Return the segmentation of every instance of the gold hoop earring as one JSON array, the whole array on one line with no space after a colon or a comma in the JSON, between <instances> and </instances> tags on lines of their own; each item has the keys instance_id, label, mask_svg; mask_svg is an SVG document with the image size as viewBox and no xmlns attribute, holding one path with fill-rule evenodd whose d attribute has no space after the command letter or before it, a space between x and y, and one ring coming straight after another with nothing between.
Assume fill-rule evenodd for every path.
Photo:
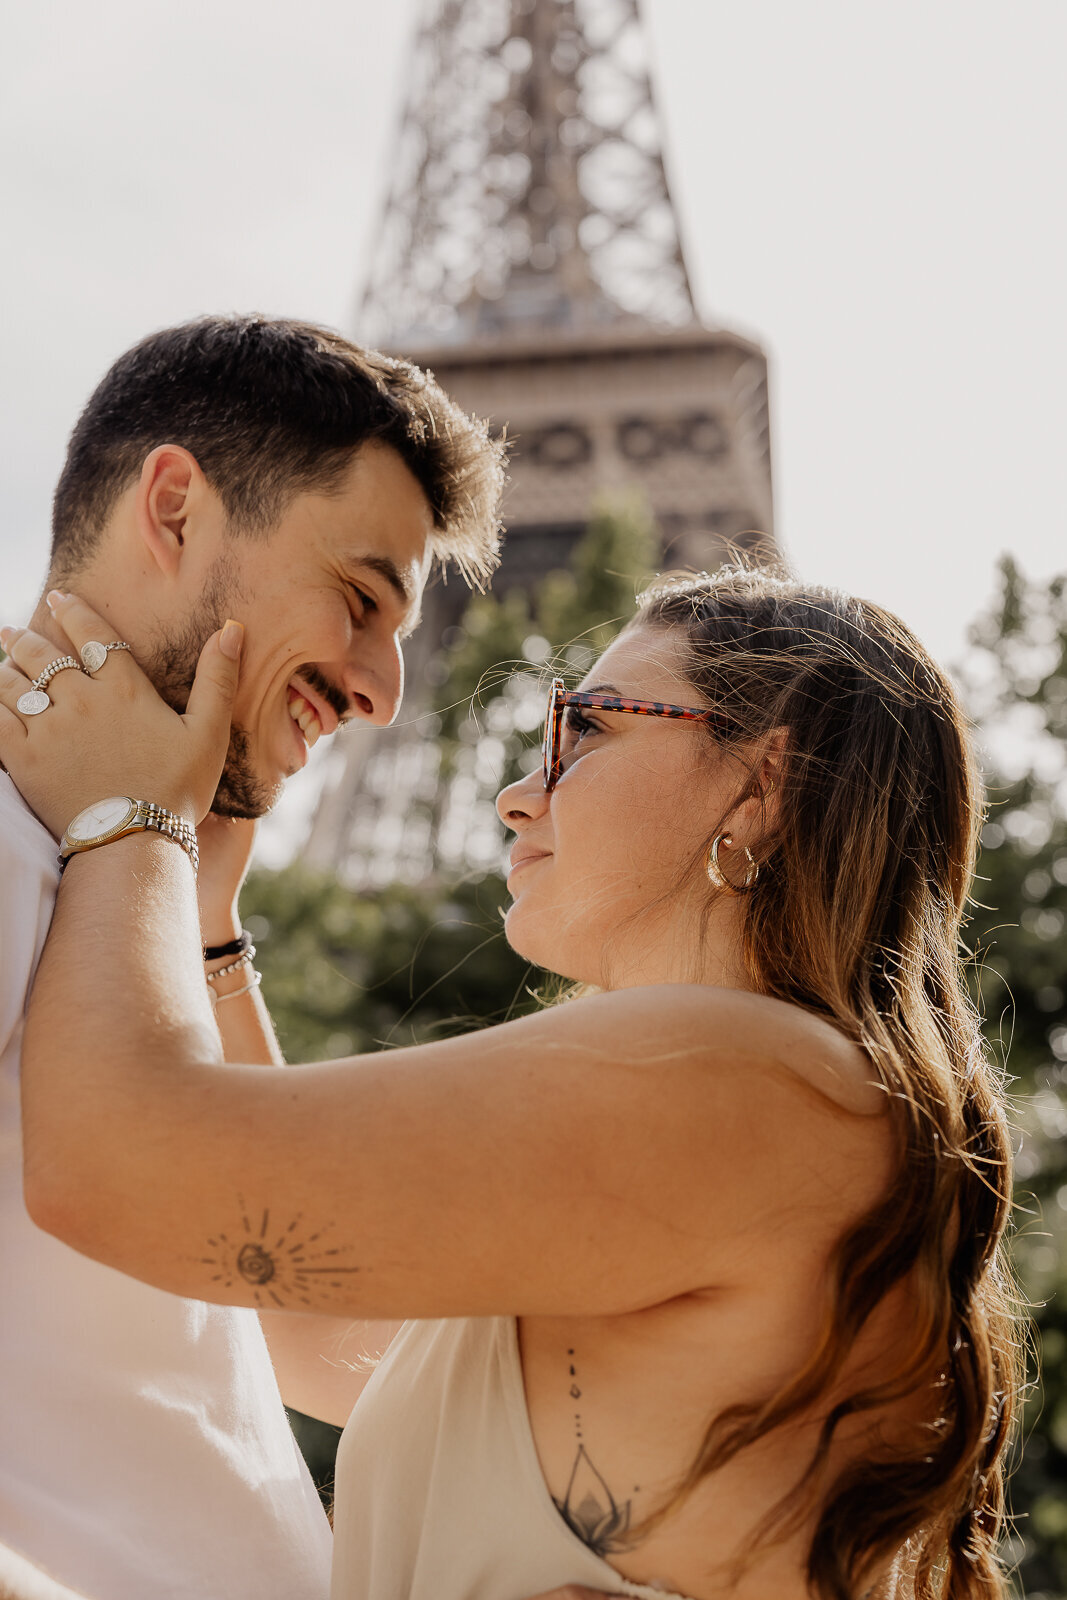
<instances>
[{"instance_id":1,"label":"gold hoop earring","mask_svg":"<svg viewBox=\"0 0 1067 1600\"><path fill-rule=\"evenodd\" d=\"M733 895L739 895L750 891L758 879L760 867L747 846L741 847L747 862L745 878L740 886L731 883L723 872L718 859L720 846L725 845L729 847L733 844L732 836L728 832L716 836L711 845L706 862L707 875L713 885Z\"/></svg>"}]
</instances>

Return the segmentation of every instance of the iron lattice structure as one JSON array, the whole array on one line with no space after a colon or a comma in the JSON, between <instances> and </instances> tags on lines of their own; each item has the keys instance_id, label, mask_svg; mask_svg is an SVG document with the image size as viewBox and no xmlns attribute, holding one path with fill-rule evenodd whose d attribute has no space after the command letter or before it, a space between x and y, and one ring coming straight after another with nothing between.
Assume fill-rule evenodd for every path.
<instances>
[{"instance_id":1,"label":"iron lattice structure","mask_svg":"<svg viewBox=\"0 0 1067 1600\"><path fill-rule=\"evenodd\" d=\"M677 328L695 321L694 305L664 168L638 0L423 0L410 67L410 91L394 156L393 180L357 321L361 339L394 347L451 344L518 331L525 325L574 332L630 323Z\"/></svg>"},{"instance_id":2,"label":"iron lattice structure","mask_svg":"<svg viewBox=\"0 0 1067 1600\"><path fill-rule=\"evenodd\" d=\"M355 336L427 366L462 408L506 431L512 444L503 559L493 590L535 593L545 575L566 567L602 494L638 495L653 514L662 566L713 567L734 543L756 551L774 549L766 356L753 340L697 319L666 175L637 0L422 0L408 67L409 94L393 158L393 182L378 232ZM527 704L525 671L487 705L481 733L472 718L447 773L435 738L419 736L454 635L463 633L465 591L455 583L427 591L423 624L405 648L409 685L402 722L388 730L355 729L343 749L322 751L327 767L303 860L358 887L499 866L503 835L493 805L503 752L536 722L540 704Z\"/></svg>"}]
</instances>

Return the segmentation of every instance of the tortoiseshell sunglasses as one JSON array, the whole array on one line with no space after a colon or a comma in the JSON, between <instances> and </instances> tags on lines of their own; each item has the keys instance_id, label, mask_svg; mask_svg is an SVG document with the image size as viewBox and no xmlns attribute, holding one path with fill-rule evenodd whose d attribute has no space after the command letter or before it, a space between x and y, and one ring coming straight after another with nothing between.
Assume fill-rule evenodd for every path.
<instances>
[{"instance_id":1,"label":"tortoiseshell sunglasses","mask_svg":"<svg viewBox=\"0 0 1067 1600\"><path fill-rule=\"evenodd\" d=\"M729 722L722 714L705 708L684 707L663 702L623 698L612 694L567 690L564 679L554 678L549 691L543 747L543 782L545 791L551 794L562 774L562 735L566 707L577 707L693 721L716 722L724 726Z\"/></svg>"}]
</instances>

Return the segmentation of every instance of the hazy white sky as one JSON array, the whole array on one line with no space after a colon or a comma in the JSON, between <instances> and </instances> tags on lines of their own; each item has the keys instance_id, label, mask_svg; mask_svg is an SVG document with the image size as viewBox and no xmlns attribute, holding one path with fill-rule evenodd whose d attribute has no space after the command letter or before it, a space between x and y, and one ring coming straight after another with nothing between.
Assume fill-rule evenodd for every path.
<instances>
[{"instance_id":1,"label":"hazy white sky","mask_svg":"<svg viewBox=\"0 0 1067 1600\"><path fill-rule=\"evenodd\" d=\"M1065 455L1067 354L1063 73L1067 12L1062 0L745 0L645 0L674 189L704 317L753 333L771 350L778 532L803 575L853 588L897 609L943 657L959 655L966 623L991 592L996 557L1010 549L1035 576L1067 568ZM6 242L0 262L0 384L4 449L0 465L1 621L22 618L42 577L51 490L77 409L112 358L148 330L206 310L261 309L352 327L356 288L386 177L413 14L412 0L187 0L177 9L131 0L53 0L7 8L0 80L0 192Z\"/></svg>"}]
</instances>

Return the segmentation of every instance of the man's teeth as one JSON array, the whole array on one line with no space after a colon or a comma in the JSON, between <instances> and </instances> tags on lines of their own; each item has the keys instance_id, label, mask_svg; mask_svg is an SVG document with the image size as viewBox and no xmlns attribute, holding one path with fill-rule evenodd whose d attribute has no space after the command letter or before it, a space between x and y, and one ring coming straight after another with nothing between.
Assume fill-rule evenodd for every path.
<instances>
[{"instance_id":1,"label":"man's teeth","mask_svg":"<svg viewBox=\"0 0 1067 1600\"><path fill-rule=\"evenodd\" d=\"M311 705L300 695L295 692L289 702L290 717L299 725L309 748L313 747L320 735L322 730L317 714Z\"/></svg>"}]
</instances>

